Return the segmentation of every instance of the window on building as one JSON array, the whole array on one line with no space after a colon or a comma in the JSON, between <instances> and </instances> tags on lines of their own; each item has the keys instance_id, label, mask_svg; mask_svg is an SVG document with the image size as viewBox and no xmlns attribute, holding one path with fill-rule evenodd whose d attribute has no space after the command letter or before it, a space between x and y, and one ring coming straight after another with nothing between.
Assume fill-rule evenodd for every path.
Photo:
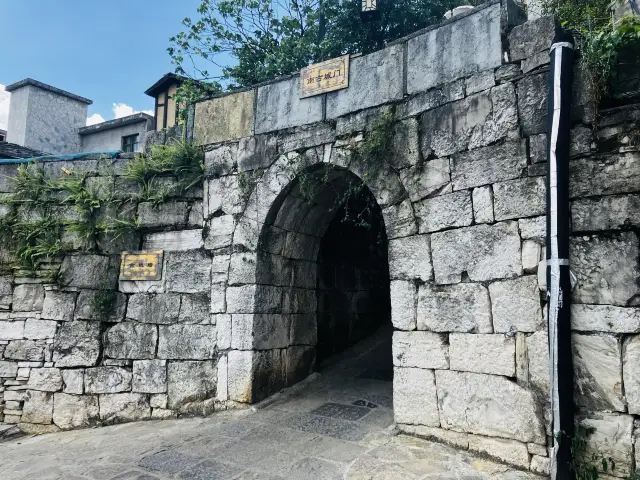
<instances>
[{"instance_id":1,"label":"window on building","mask_svg":"<svg viewBox=\"0 0 640 480\"><path fill-rule=\"evenodd\" d=\"M139 144L138 140L139 136L137 133L133 135L123 136L122 139L122 151L126 153L131 153L139 151Z\"/></svg>"},{"instance_id":2,"label":"window on building","mask_svg":"<svg viewBox=\"0 0 640 480\"><path fill-rule=\"evenodd\" d=\"M5 137L4 134L0 133L0 142L4 142L5 141Z\"/></svg>"}]
</instances>

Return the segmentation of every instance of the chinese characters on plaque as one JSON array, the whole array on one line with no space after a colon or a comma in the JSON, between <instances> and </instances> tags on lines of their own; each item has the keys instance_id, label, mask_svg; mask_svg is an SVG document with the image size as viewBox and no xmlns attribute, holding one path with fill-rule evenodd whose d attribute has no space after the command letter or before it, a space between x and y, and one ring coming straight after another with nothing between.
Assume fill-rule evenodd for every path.
<instances>
[{"instance_id":1,"label":"chinese characters on plaque","mask_svg":"<svg viewBox=\"0 0 640 480\"><path fill-rule=\"evenodd\" d=\"M163 250L156 251L122 252L121 259L120 280L139 281L150 281L162 279L162 272Z\"/></svg>"},{"instance_id":2,"label":"chinese characters on plaque","mask_svg":"<svg viewBox=\"0 0 640 480\"><path fill-rule=\"evenodd\" d=\"M304 98L336 90L347 88L349 83L349 54L344 56L318 63L302 69L300 75L300 98Z\"/></svg>"}]
</instances>

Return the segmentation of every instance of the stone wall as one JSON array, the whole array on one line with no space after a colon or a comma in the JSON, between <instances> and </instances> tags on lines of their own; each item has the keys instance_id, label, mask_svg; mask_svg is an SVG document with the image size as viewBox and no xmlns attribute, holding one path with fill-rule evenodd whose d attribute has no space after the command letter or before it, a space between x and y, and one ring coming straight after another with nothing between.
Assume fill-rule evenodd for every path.
<instances>
[{"instance_id":1,"label":"stone wall","mask_svg":"<svg viewBox=\"0 0 640 480\"><path fill-rule=\"evenodd\" d=\"M64 287L45 286L30 279L6 277L0 285L2 361L5 421L65 428L133 419L206 412L255 402L309 375L315 359L319 316L318 287L319 252L335 215L335 201L354 183L365 181L380 210L386 231L393 342L395 419L401 430L484 453L524 469L547 472L550 423L544 279L546 137L549 48L557 25L547 17L519 25L523 16L513 3L491 3L369 55L352 58L349 89L299 100L297 76L196 103L186 133L206 148L204 193L174 200L157 208L140 202L135 209L147 232L128 246L165 250L162 282L117 282L117 250L111 249L87 256L71 255L63 259ZM615 457L617 477L634 469L634 415L639 414L636 374L635 334L639 334L638 293L638 108L630 107L603 112L596 138L592 133L593 112L577 67L571 136L571 269L576 278L573 310L576 399L580 420L598 429L593 438L599 449ZM371 176L366 159L354 154L383 113L395 115L393 151ZM119 300L113 318L94 320L87 298L104 287L115 291ZM304 178L314 172L322 172L327 181L310 197L303 193ZM101 176L99 163L87 165ZM120 184L116 167L114 185Z\"/></svg>"},{"instance_id":2,"label":"stone wall","mask_svg":"<svg viewBox=\"0 0 640 480\"><path fill-rule=\"evenodd\" d=\"M123 154L114 159L91 157L74 162L46 161L43 166L47 178L56 178L70 171L87 174L84 185L104 197L130 197L120 208L111 203L99 217L139 221L140 229L116 239L111 236L100 237L96 251L85 252L72 232L63 233L62 242L67 253L58 260L44 265L42 270L59 271L59 281L53 282L43 275L36 278L24 277L20 270L0 277L0 421L17 424L25 432L42 432L143 419L175 417L178 413L205 414L213 410L216 372L216 328L210 316L211 257L202 247L202 188L196 186L180 197L173 197L156 207L149 202L131 200L131 196L140 193L140 185L122 176L124 165L131 160L132 154ZM164 249L161 282L119 281L120 252L142 249ZM0 196L12 193L18 164L0 165ZM0 258L5 268L11 260L11 254L0 245ZM66 205L57 210L65 218L73 219L73 211ZM157 181L166 187L175 180L165 176ZM8 208L2 208L0 218L10 213Z\"/></svg>"}]
</instances>

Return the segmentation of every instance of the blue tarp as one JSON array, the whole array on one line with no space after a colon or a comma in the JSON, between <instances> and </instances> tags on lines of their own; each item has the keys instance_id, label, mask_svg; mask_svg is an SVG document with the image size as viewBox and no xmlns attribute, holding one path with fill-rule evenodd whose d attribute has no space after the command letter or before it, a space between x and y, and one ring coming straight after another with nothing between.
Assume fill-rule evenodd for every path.
<instances>
[{"instance_id":1,"label":"blue tarp","mask_svg":"<svg viewBox=\"0 0 640 480\"><path fill-rule=\"evenodd\" d=\"M122 152L118 150L113 151L96 151L73 154L55 155L49 155L30 158L14 159L0 159L0 164L25 163L36 161L69 161L80 160L86 157L93 156L102 156L108 158L114 158Z\"/></svg>"}]
</instances>

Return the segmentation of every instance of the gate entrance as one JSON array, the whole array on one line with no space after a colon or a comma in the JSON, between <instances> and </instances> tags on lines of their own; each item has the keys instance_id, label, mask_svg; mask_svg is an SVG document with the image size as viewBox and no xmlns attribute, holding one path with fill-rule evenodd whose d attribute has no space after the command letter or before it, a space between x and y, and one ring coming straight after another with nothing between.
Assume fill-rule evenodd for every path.
<instances>
[{"instance_id":1,"label":"gate entrance","mask_svg":"<svg viewBox=\"0 0 640 480\"><path fill-rule=\"evenodd\" d=\"M252 402L258 401L305 378L314 371L339 366L341 356L353 356L346 350L375 334L375 338L354 354L368 360L351 362L349 368L360 369L363 376L386 381L392 380L390 301L387 238L381 211L372 194L357 176L345 169L321 166L293 180L276 199L270 209L259 240L256 270L257 283L254 302L253 331L256 336L252 376ZM259 335L269 335L270 330L281 332L281 328L264 329L264 325L283 321L288 327L289 336L276 345Z\"/></svg>"}]
</instances>

